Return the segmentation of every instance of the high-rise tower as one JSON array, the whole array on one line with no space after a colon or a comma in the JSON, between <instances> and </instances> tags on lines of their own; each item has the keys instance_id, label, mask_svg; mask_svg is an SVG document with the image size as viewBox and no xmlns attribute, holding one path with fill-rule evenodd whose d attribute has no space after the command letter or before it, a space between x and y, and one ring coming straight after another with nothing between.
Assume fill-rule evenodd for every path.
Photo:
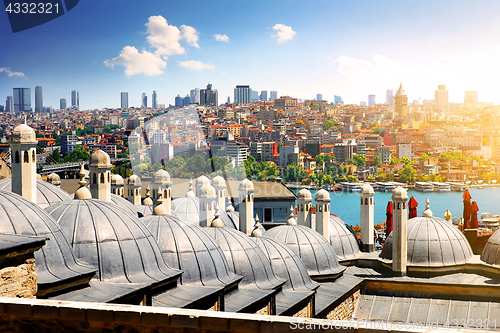
<instances>
[{"instance_id":1,"label":"high-rise tower","mask_svg":"<svg viewBox=\"0 0 500 333\"><path fill-rule=\"evenodd\" d=\"M152 107L153 109L157 108L157 96L156 91L153 91L152 98Z\"/></svg>"},{"instance_id":2,"label":"high-rise tower","mask_svg":"<svg viewBox=\"0 0 500 333\"><path fill-rule=\"evenodd\" d=\"M40 86L36 86L35 89L35 112L39 113L43 112L43 102L42 87Z\"/></svg>"},{"instance_id":3,"label":"high-rise tower","mask_svg":"<svg viewBox=\"0 0 500 333\"><path fill-rule=\"evenodd\" d=\"M128 92L121 92L121 108L123 109L127 109L128 107Z\"/></svg>"},{"instance_id":4,"label":"high-rise tower","mask_svg":"<svg viewBox=\"0 0 500 333\"><path fill-rule=\"evenodd\" d=\"M13 88L14 111L14 112L21 111L31 111L31 88Z\"/></svg>"},{"instance_id":5,"label":"high-rise tower","mask_svg":"<svg viewBox=\"0 0 500 333\"><path fill-rule=\"evenodd\" d=\"M79 108L79 92L75 90L74 89L71 93L71 106L77 106L75 107Z\"/></svg>"},{"instance_id":6,"label":"high-rise tower","mask_svg":"<svg viewBox=\"0 0 500 333\"><path fill-rule=\"evenodd\" d=\"M399 88L395 97L395 113L396 121L400 123L408 116L408 109L407 105L408 101L407 94L406 96L403 88L402 83L401 83Z\"/></svg>"}]
</instances>

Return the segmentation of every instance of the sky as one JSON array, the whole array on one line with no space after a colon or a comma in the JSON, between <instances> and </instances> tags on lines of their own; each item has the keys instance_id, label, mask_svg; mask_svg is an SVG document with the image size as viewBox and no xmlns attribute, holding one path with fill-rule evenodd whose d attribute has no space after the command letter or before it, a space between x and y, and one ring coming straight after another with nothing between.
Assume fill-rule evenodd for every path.
<instances>
[{"instance_id":1,"label":"sky","mask_svg":"<svg viewBox=\"0 0 500 333\"><path fill-rule=\"evenodd\" d=\"M142 93L146 92L150 104L152 91L156 89L159 104L173 104L176 95L186 96L192 88L203 88L210 82L219 93L219 104L232 97L235 85L249 85L254 90L276 90L279 96L285 95L305 99L314 99L318 93L331 102L336 94L346 103L359 103L374 94L378 103L385 103L386 89L397 90L401 81L409 100L432 100L438 85L446 84L451 102L463 102L464 90L477 90L479 101L500 103L500 96L496 83L500 73L498 62L500 47L500 2L495 0L412 1L359 0L283 1L181 1L81 0L74 9L48 23L13 34L5 11L0 14L0 105L4 105L7 94L11 96L13 87L31 87L33 102L35 86L42 85L44 105L59 108L59 98L66 98L69 105L72 89L80 92L80 109L120 108L120 92L129 92L129 106L140 106Z\"/></svg>"}]
</instances>

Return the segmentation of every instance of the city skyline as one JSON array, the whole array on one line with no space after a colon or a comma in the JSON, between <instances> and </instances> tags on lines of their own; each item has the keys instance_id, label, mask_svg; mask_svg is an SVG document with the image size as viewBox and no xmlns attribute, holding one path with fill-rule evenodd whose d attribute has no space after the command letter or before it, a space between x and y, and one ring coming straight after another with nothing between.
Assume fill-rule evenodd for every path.
<instances>
[{"instance_id":1,"label":"city skyline","mask_svg":"<svg viewBox=\"0 0 500 333\"><path fill-rule=\"evenodd\" d=\"M320 90L325 100L334 101L334 95L341 96L345 103L358 103L369 94L379 96L378 100L383 102L386 90L396 90L402 79L409 100L432 100L438 85L446 85L450 102L463 102L465 91L478 91L479 101L500 103L491 79L497 71L495 55L499 38L495 13L500 3L487 1L472 5L467 1L403 3L388 1L374 3L364 2L317 1L307 6L294 2L285 7L280 3L266 4L267 10L262 14L257 6L250 7L243 15L235 15L241 8L221 2L203 10L186 11L180 4L148 1L142 6L120 6L120 18L110 19L106 13L118 5L117 1L106 2L101 10L95 11L94 1L81 4L66 15L46 24L20 33L12 34L7 20L0 20L3 42L12 47L0 57L0 95L3 101L12 93L12 88L43 86L44 105L57 107L61 98L69 99L72 87L84 95L80 107L84 109L120 107L119 92L130 92L130 105L141 106L140 93L157 90L159 104L173 104L175 96L194 87L203 88L209 82L218 88L221 101L233 96L233 89L238 84L245 84L260 90L277 91L281 94L312 100ZM20 45L32 45L38 53L24 52ZM214 21L206 18L221 15L228 19ZM85 23L90 17L98 23L90 27ZM351 22L354 16L358 22L354 28ZM314 53L305 45L314 45Z\"/></svg>"}]
</instances>

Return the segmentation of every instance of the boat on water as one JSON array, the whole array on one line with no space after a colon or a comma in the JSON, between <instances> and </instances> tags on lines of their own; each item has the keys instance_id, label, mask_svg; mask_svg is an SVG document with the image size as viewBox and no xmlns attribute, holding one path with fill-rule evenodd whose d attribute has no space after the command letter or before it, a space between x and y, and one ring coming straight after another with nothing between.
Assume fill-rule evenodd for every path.
<instances>
[{"instance_id":1,"label":"boat on water","mask_svg":"<svg viewBox=\"0 0 500 333\"><path fill-rule=\"evenodd\" d=\"M464 192L466 188L467 190L467 186L465 183L455 182L447 182L448 185L449 183L451 190L451 191L458 192Z\"/></svg>"},{"instance_id":2,"label":"boat on water","mask_svg":"<svg viewBox=\"0 0 500 333\"><path fill-rule=\"evenodd\" d=\"M481 219L478 220L478 226L479 228L483 228L494 231L495 230L499 229L500 225L500 214L494 215L488 212L486 212L481 214Z\"/></svg>"},{"instance_id":3,"label":"boat on water","mask_svg":"<svg viewBox=\"0 0 500 333\"><path fill-rule=\"evenodd\" d=\"M436 192L449 192L451 191L451 187L449 184L440 182L428 182L433 185L435 193Z\"/></svg>"},{"instance_id":4,"label":"boat on water","mask_svg":"<svg viewBox=\"0 0 500 333\"><path fill-rule=\"evenodd\" d=\"M415 184L414 188L416 191L423 192L433 192L434 190L434 185L430 183L426 182L415 182Z\"/></svg>"},{"instance_id":5,"label":"boat on water","mask_svg":"<svg viewBox=\"0 0 500 333\"><path fill-rule=\"evenodd\" d=\"M336 187L342 191L347 192L360 192L362 187L363 183L358 183L342 182Z\"/></svg>"}]
</instances>

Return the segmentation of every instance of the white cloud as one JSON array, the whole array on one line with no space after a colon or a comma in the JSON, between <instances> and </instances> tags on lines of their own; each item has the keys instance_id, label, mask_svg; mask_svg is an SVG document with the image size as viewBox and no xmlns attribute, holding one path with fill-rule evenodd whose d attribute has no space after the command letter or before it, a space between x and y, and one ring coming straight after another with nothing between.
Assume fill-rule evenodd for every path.
<instances>
[{"instance_id":1,"label":"white cloud","mask_svg":"<svg viewBox=\"0 0 500 333\"><path fill-rule=\"evenodd\" d=\"M328 67L338 64L338 72L352 81L358 81L359 79L363 79L375 77L380 77L393 79L397 78L398 74L400 73L401 67L398 63L386 57L377 54L373 56L373 61L358 59L342 55L335 59L331 58L327 58L329 61Z\"/></svg>"},{"instance_id":2,"label":"white cloud","mask_svg":"<svg viewBox=\"0 0 500 333\"><path fill-rule=\"evenodd\" d=\"M10 70L10 68L5 67L1 67L0 69L0 73L4 72L10 77L25 77L25 74L21 72L14 72Z\"/></svg>"},{"instance_id":3,"label":"white cloud","mask_svg":"<svg viewBox=\"0 0 500 333\"><path fill-rule=\"evenodd\" d=\"M165 18L161 16L151 16L146 24L148 36L146 38L151 46L158 49L154 52L158 55L166 55L181 54L185 53L185 49L180 45L181 35L180 30L176 27L168 24Z\"/></svg>"},{"instance_id":4,"label":"white cloud","mask_svg":"<svg viewBox=\"0 0 500 333\"><path fill-rule=\"evenodd\" d=\"M189 26L185 25L181 25L181 37L186 40L187 43L191 46L196 47L194 48L199 48L198 42L199 38L198 33L194 27Z\"/></svg>"},{"instance_id":5,"label":"white cloud","mask_svg":"<svg viewBox=\"0 0 500 333\"><path fill-rule=\"evenodd\" d=\"M205 64L200 61L189 60L187 61L182 61L178 62L180 66L191 70L195 70L199 71L207 69L213 70L216 67L213 65Z\"/></svg>"},{"instance_id":6,"label":"white cloud","mask_svg":"<svg viewBox=\"0 0 500 333\"><path fill-rule=\"evenodd\" d=\"M128 76L139 74L143 74L146 76L154 76L161 75L167 64L161 57L153 53L144 50L140 53L134 46L125 46L122 50L119 56L110 60L108 59L104 61L105 65L113 69L115 65L120 65L125 67L125 74Z\"/></svg>"},{"instance_id":7,"label":"white cloud","mask_svg":"<svg viewBox=\"0 0 500 333\"><path fill-rule=\"evenodd\" d=\"M214 39L215 37L216 41L223 42L227 42L225 43L229 42L229 38L225 33L224 35L218 34L214 34Z\"/></svg>"},{"instance_id":8,"label":"white cloud","mask_svg":"<svg viewBox=\"0 0 500 333\"><path fill-rule=\"evenodd\" d=\"M276 34L270 35L275 38L276 38L278 43L283 43L288 41L292 39L296 34L296 32L290 27L292 26L288 26L281 24L275 24L272 29L276 31Z\"/></svg>"}]
</instances>

